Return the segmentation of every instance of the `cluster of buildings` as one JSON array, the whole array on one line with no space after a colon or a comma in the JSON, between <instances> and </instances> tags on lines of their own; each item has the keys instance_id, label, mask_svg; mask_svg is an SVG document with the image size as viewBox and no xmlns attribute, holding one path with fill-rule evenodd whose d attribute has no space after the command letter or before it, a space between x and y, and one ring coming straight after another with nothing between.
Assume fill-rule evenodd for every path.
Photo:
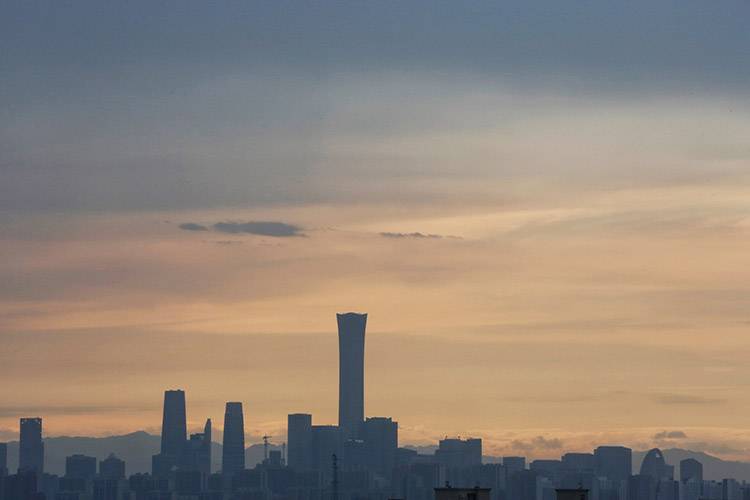
<instances>
[{"instance_id":1,"label":"cluster of buildings","mask_svg":"<svg viewBox=\"0 0 750 500\"><path fill-rule=\"evenodd\" d=\"M245 462L244 421L242 402L227 402L225 407L221 464L211 464L212 422L208 418L202 432L187 435L185 393L181 390L165 391L160 451L152 457L151 472L126 475L126 463L113 455L102 460L79 454L67 457L64 477L44 473L44 447L41 418L23 418L20 422L19 467L16 474L7 474L7 447L0 443L0 500L376 500L397 499L420 500L619 500L750 500L750 486L728 478L720 482L703 480L702 464L692 458L680 462L679 481L659 450L650 450L636 475L632 471L632 450L619 446L602 446L590 453L567 453L558 460L534 460L527 464L525 457L504 457L496 463L484 463L481 439L446 438L440 441L434 454L421 454L413 449L398 447L398 423L389 417L366 417L364 411L364 354L367 314L346 313L337 315L339 342L339 412L337 425L314 425L312 415L305 413L288 414L287 442L282 450L267 451L263 461L248 469Z\"/></svg>"}]
</instances>

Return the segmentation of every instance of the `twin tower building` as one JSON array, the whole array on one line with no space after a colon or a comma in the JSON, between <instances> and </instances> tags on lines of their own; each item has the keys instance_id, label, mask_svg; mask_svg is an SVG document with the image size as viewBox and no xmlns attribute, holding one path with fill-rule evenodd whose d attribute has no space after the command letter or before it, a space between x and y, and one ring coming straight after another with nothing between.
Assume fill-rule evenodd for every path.
<instances>
[{"instance_id":1,"label":"twin tower building","mask_svg":"<svg viewBox=\"0 0 750 500\"><path fill-rule=\"evenodd\" d=\"M364 420L364 351L367 314L346 313L337 315L339 346L339 424L336 430L341 440L360 439ZM209 474L211 470L211 420L207 419L203 433L187 435L185 393L181 390L167 390L164 396L162 431L160 453L152 457L152 471L155 476L166 476L174 468L197 470ZM230 474L245 469L244 421L242 402L228 402L225 409L222 460L221 468L224 473ZM292 423L289 433L289 452L290 466L298 454L298 441L294 435L296 426ZM295 421L295 416L304 414L290 415L290 423Z\"/></svg>"},{"instance_id":2,"label":"twin tower building","mask_svg":"<svg viewBox=\"0 0 750 500\"><path fill-rule=\"evenodd\" d=\"M164 402L160 453L152 457L152 474L157 477L167 477L173 469L197 471L207 474L211 474L212 423L210 417L206 422L202 433L191 434L187 439L185 392L181 390L167 390L164 396ZM227 402L225 407L222 464L222 470L232 473L245 469L244 423L242 402Z\"/></svg>"}]
</instances>

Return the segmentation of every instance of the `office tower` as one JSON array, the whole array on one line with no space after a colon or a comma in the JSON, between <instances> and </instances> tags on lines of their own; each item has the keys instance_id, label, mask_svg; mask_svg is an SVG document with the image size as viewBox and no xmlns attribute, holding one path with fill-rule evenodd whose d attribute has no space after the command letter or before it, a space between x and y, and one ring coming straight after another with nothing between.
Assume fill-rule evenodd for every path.
<instances>
[{"instance_id":1,"label":"office tower","mask_svg":"<svg viewBox=\"0 0 750 500\"><path fill-rule=\"evenodd\" d=\"M386 478L390 478L393 468L396 463L396 455L398 447L398 423L389 418L381 417L373 417L365 419L362 429L362 436L365 446L366 458L366 462L369 468Z\"/></svg>"},{"instance_id":2,"label":"office tower","mask_svg":"<svg viewBox=\"0 0 750 500\"><path fill-rule=\"evenodd\" d=\"M564 473L571 473L569 472L592 474L594 471L594 467L595 459L593 454L587 453L565 453L561 459L561 471Z\"/></svg>"},{"instance_id":3,"label":"office tower","mask_svg":"<svg viewBox=\"0 0 750 500\"><path fill-rule=\"evenodd\" d=\"M33 470L27 470L25 471L20 471L16 474L5 477L2 482L2 491L0 491L0 498L7 500L35 500L40 498L38 486L39 478L42 476Z\"/></svg>"},{"instance_id":4,"label":"office tower","mask_svg":"<svg viewBox=\"0 0 750 500\"><path fill-rule=\"evenodd\" d=\"M511 456L506 456L508 457L503 457L502 462L505 467L507 472L509 476L518 471L521 471L525 469L525 457Z\"/></svg>"},{"instance_id":5,"label":"office tower","mask_svg":"<svg viewBox=\"0 0 750 500\"><path fill-rule=\"evenodd\" d=\"M223 442L222 471L225 474L231 475L245 468L244 424L242 402L227 402L225 410Z\"/></svg>"},{"instance_id":6,"label":"office tower","mask_svg":"<svg viewBox=\"0 0 750 500\"><path fill-rule=\"evenodd\" d=\"M125 497L126 493L123 490L127 489L124 484L117 480L111 479L97 478L93 483L93 500L120 500L123 498L129 498L129 495Z\"/></svg>"},{"instance_id":7,"label":"office tower","mask_svg":"<svg viewBox=\"0 0 750 500\"><path fill-rule=\"evenodd\" d=\"M0 443L0 477L8 475L7 460L7 443Z\"/></svg>"},{"instance_id":8,"label":"office tower","mask_svg":"<svg viewBox=\"0 0 750 500\"><path fill-rule=\"evenodd\" d=\"M692 458L681 460L679 465L680 475L680 481L684 483L692 479L701 482L703 481L703 467L702 463Z\"/></svg>"},{"instance_id":9,"label":"office tower","mask_svg":"<svg viewBox=\"0 0 750 500\"><path fill-rule=\"evenodd\" d=\"M673 466L667 465L664 459L662 452L659 449L655 448L650 450L644 458L641 465L640 474L652 477L656 480L666 479L673 480L674 470Z\"/></svg>"},{"instance_id":10,"label":"office tower","mask_svg":"<svg viewBox=\"0 0 750 500\"><path fill-rule=\"evenodd\" d=\"M108 479L121 480L126 478L126 466L125 461L118 458L113 454L110 454L107 458L99 462L99 475L104 479Z\"/></svg>"},{"instance_id":11,"label":"office tower","mask_svg":"<svg viewBox=\"0 0 750 500\"><path fill-rule=\"evenodd\" d=\"M342 444L340 430L338 426L328 425L312 425L312 432L313 461L312 465L314 469L320 471L325 485L331 480L331 473L332 455L336 454L338 456L342 456Z\"/></svg>"},{"instance_id":12,"label":"office tower","mask_svg":"<svg viewBox=\"0 0 750 500\"><path fill-rule=\"evenodd\" d=\"M595 469L596 475L600 477L605 477L614 481L627 481L632 474L632 449L620 446L600 446L594 451Z\"/></svg>"},{"instance_id":13,"label":"office tower","mask_svg":"<svg viewBox=\"0 0 750 500\"><path fill-rule=\"evenodd\" d=\"M290 467L298 471L307 470L312 467L312 414L288 414L287 441L287 451L288 457L287 462Z\"/></svg>"},{"instance_id":14,"label":"office tower","mask_svg":"<svg viewBox=\"0 0 750 500\"><path fill-rule=\"evenodd\" d=\"M461 468L481 465L482 461L482 439L469 439L463 440L458 438L456 439L446 439L440 440L438 448L435 452L435 460L446 467Z\"/></svg>"},{"instance_id":15,"label":"office tower","mask_svg":"<svg viewBox=\"0 0 750 500\"><path fill-rule=\"evenodd\" d=\"M88 480L92 479L96 476L97 464L96 458L79 454L75 454L65 458L65 475L67 478Z\"/></svg>"},{"instance_id":16,"label":"office tower","mask_svg":"<svg viewBox=\"0 0 750 500\"><path fill-rule=\"evenodd\" d=\"M166 390L164 396L163 417L161 441L161 454L167 456L176 458L180 456L185 446L187 435L185 393L181 390Z\"/></svg>"},{"instance_id":17,"label":"office tower","mask_svg":"<svg viewBox=\"0 0 750 500\"><path fill-rule=\"evenodd\" d=\"M657 480L649 475L640 474L631 476L629 480L628 490L629 500L656 500L657 496Z\"/></svg>"},{"instance_id":18,"label":"office tower","mask_svg":"<svg viewBox=\"0 0 750 500\"><path fill-rule=\"evenodd\" d=\"M202 433L191 434L186 446L186 448L180 463L180 468L186 470L197 471L205 475L211 474L211 435L212 429L211 424L211 420L207 419Z\"/></svg>"},{"instance_id":19,"label":"office tower","mask_svg":"<svg viewBox=\"0 0 750 500\"><path fill-rule=\"evenodd\" d=\"M37 417L35 418L20 418L20 425L19 462L19 471L33 471L41 474L44 470L44 444L42 438L42 419Z\"/></svg>"},{"instance_id":20,"label":"office tower","mask_svg":"<svg viewBox=\"0 0 750 500\"><path fill-rule=\"evenodd\" d=\"M705 482L703 480L699 480L695 477L690 477L684 481L680 480L680 500L698 500L702 498L716 498L704 493L704 486Z\"/></svg>"},{"instance_id":21,"label":"office tower","mask_svg":"<svg viewBox=\"0 0 750 500\"><path fill-rule=\"evenodd\" d=\"M735 479L731 478L727 478L722 480L722 500L743 500L743 486Z\"/></svg>"},{"instance_id":22,"label":"office tower","mask_svg":"<svg viewBox=\"0 0 750 500\"><path fill-rule=\"evenodd\" d=\"M343 439L357 438L364 418L364 351L367 314L345 313L337 315L339 346L339 426L341 430Z\"/></svg>"},{"instance_id":23,"label":"office tower","mask_svg":"<svg viewBox=\"0 0 750 500\"><path fill-rule=\"evenodd\" d=\"M561 460L545 459L538 459L531 462L529 468L537 473L541 477L551 480L555 480L559 475L562 464Z\"/></svg>"},{"instance_id":24,"label":"office tower","mask_svg":"<svg viewBox=\"0 0 750 500\"><path fill-rule=\"evenodd\" d=\"M508 498L514 500L539 500L540 481L536 472L532 470L522 470L514 472L508 479Z\"/></svg>"}]
</instances>

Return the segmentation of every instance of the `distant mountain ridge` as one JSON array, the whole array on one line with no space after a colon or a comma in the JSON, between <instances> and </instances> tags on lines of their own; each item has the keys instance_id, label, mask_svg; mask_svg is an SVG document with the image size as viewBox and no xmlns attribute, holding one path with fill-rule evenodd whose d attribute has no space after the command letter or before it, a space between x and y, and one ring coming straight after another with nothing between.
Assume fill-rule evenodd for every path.
<instances>
[{"instance_id":1,"label":"distant mountain ridge","mask_svg":"<svg viewBox=\"0 0 750 500\"><path fill-rule=\"evenodd\" d=\"M101 437L76 437L62 436L45 438L45 471L54 474L60 475L64 474L66 457L77 453L96 457L98 461L105 458L111 453L126 461L126 473L129 475L134 473L151 471L151 456L159 452L161 444L161 439L159 435L150 434L144 431L137 431L126 435ZM262 444L253 444L245 449L246 466L251 467L263 460L264 450ZM8 469L12 472L18 468L18 441L8 442ZM223 446L215 441L212 445L212 468L217 471L220 467ZM269 450L280 450L279 446L269 445Z\"/></svg>"}]
</instances>

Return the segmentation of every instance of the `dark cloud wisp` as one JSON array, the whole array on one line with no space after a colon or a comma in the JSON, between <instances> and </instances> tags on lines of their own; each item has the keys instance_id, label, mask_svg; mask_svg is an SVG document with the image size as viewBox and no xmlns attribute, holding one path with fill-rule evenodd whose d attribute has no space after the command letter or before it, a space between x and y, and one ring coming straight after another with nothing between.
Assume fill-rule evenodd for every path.
<instances>
[{"instance_id":1,"label":"dark cloud wisp","mask_svg":"<svg viewBox=\"0 0 750 500\"><path fill-rule=\"evenodd\" d=\"M380 236L387 238L398 239L441 239L445 238L456 239L462 239L457 236L435 234L416 232L405 233L403 232L379 232Z\"/></svg>"},{"instance_id":2,"label":"dark cloud wisp","mask_svg":"<svg viewBox=\"0 0 750 500\"><path fill-rule=\"evenodd\" d=\"M688 437L685 432L681 431L662 431L655 434L653 437L654 440L675 439L685 439Z\"/></svg>"},{"instance_id":3,"label":"dark cloud wisp","mask_svg":"<svg viewBox=\"0 0 750 500\"><path fill-rule=\"evenodd\" d=\"M179 228L183 230L190 231L207 231L210 229L209 228L203 225L189 222L190 223L183 223L179 225Z\"/></svg>"},{"instance_id":4,"label":"dark cloud wisp","mask_svg":"<svg viewBox=\"0 0 750 500\"><path fill-rule=\"evenodd\" d=\"M301 227L295 225L274 221L250 221L246 222L218 222L209 227L205 225L192 222L183 223L179 225L180 229L188 231L207 231L211 230L226 234L248 234L275 237L302 237L306 236L302 231Z\"/></svg>"}]
</instances>

